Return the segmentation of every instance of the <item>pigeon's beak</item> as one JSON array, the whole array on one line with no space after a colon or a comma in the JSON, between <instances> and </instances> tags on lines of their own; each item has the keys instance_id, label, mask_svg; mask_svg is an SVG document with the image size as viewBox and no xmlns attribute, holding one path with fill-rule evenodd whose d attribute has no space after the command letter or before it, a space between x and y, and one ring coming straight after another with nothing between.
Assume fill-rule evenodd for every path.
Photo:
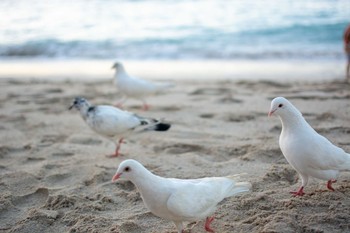
<instances>
[{"instance_id":1,"label":"pigeon's beak","mask_svg":"<svg viewBox=\"0 0 350 233\"><path fill-rule=\"evenodd\" d=\"M268 117L271 117L272 115L277 109L273 110L270 110L268 114Z\"/></svg>"},{"instance_id":2,"label":"pigeon's beak","mask_svg":"<svg viewBox=\"0 0 350 233\"><path fill-rule=\"evenodd\" d=\"M112 180L110 181L114 182L119 179L122 174L123 173L116 173L112 178Z\"/></svg>"},{"instance_id":3,"label":"pigeon's beak","mask_svg":"<svg viewBox=\"0 0 350 233\"><path fill-rule=\"evenodd\" d=\"M67 109L70 110L74 107L74 104L73 104Z\"/></svg>"}]
</instances>

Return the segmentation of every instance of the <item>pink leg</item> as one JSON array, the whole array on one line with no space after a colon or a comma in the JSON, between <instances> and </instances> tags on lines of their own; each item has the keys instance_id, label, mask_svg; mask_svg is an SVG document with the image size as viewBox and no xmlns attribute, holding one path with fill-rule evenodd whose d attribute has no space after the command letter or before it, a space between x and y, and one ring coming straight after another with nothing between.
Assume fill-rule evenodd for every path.
<instances>
[{"instance_id":1,"label":"pink leg","mask_svg":"<svg viewBox=\"0 0 350 233\"><path fill-rule=\"evenodd\" d=\"M147 111L149 110L149 105L145 102L144 101L142 110Z\"/></svg>"},{"instance_id":2,"label":"pink leg","mask_svg":"<svg viewBox=\"0 0 350 233\"><path fill-rule=\"evenodd\" d=\"M298 191L293 191L289 193L293 194L293 196L302 196L306 193L303 192L303 188L305 187L301 186Z\"/></svg>"},{"instance_id":3,"label":"pink leg","mask_svg":"<svg viewBox=\"0 0 350 233\"><path fill-rule=\"evenodd\" d=\"M113 157L117 157L121 154L119 152L121 145L122 141L123 143L123 138L121 138L118 142L118 144L116 148L115 153L111 155L107 155L107 157L112 158Z\"/></svg>"},{"instance_id":4,"label":"pink leg","mask_svg":"<svg viewBox=\"0 0 350 233\"><path fill-rule=\"evenodd\" d=\"M332 191L335 191L333 187L332 188L332 184L337 182L337 180L329 180L327 183L327 188Z\"/></svg>"},{"instance_id":5,"label":"pink leg","mask_svg":"<svg viewBox=\"0 0 350 233\"><path fill-rule=\"evenodd\" d=\"M114 106L120 109L123 109L123 103L119 102L114 105Z\"/></svg>"},{"instance_id":6,"label":"pink leg","mask_svg":"<svg viewBox=\"0 0 350 233\"><path fill-rule=\"evenodd\" d=\"M207 217L206 219L205 226L205 230L208 232L214 233L214 231L215 230L211 229L210 225L213 220L214 220L214 216L210 217Z\"/></svg>"}]
</instances>

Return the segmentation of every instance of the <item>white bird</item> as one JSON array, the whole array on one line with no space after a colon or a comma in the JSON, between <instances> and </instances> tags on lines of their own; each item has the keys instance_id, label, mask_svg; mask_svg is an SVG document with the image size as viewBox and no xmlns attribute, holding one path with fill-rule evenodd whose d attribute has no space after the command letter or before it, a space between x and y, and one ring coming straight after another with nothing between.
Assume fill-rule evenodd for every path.
<instances>
[{"instance_id":1,"label":"white bird","mask_svg":"<svg viewBox=\"0 0 350 233\"><path fill-rule=\"evenodd\" d=\"M122 104L129 98L137 99L143 101L143 110L148 110L149 106L146 102L146 97L158 94L165 91L167 89L174 86L172 83L161 83L148 81L135 77L129 76L121 62L117 62L111 67L116 69L115 78L115 82L117 86L119 91L123 94L123 98L117 105L118 107L122 107Z\"/></svg>"},{"instance_id":2,"label":"white bird","mask_svg":"<svg viewBox=\"0 0 350 233\"><path fill-rule=\"evenodd\" d=\"M158 120L150 118L141 117L133 113L121 110L112 106L104 105L92 106L86 99L79 97L74 99L73 103L68 109L76 108L79 112L84 120L92 130L104 137L110 139L116 143L116 148L115 153L109 157L116 157L119 155L119 151L124 138L125 138L132 134L137 133L149 131L166 131L172 126L167 123L163 123Z\"/></svg>"},{"instance_id":3,"label":"white bird","mask_svg":"<svg viewBox=\"0 0 350 233\"><path fill-rule=\"evenodd\" d=\"M282 130L279 139L279 145L283 154L289 163L298 173L302 180L302 184L298 191L292 192L291 193L296 196L300 196L304 195L304 188L307 184L310 176L323 180L327 180L327 189L334 191L332 184L336 182L340 171L350 171L350 154L347 153L342 149L334 145L327 139L316 132L306 121L299 110L295 107L286 99L282 97L277 97L272 100L270 110L268 114L270 116L273 114L278 115L282 123Z\"/></svg>"},{"instance_id":4,"label":"white bird","mask_svg":"<svg viewBox=\"0 0 350 233\"><path fill-rule=\"evenodd\" d=\"M183 221L197 221L206 218L205 230L209 232L214 232L210 226L215 217L210 217L214 212L218 203L225 198L236 195L241 193L250 191L251 185L249 182L236 182L235 180L239 175L224 177L217 177L194 179L187 179L165 178L153 174L137 161L129 159L122 162L119 166L115 174L112 179L112 183L121 177L132 182L137 188L140 193L145 206L155 215L168 220L172 220L175 224L179 233L183 231Z\"/></svg>"}]
</instances>

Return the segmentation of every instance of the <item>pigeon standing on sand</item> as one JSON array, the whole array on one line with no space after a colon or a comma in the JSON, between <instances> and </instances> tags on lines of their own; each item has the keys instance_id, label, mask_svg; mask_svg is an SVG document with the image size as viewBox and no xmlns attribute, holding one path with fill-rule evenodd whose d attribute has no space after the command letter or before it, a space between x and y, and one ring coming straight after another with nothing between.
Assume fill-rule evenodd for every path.
<instances>
[{"instance_id":1,"label":"pigeon standing on sand","mask_svg":"<svg viewBox=\"0 0 350 233\"><path fill-rule=\"evenodd\" d=\"M119 151L124 138L125 138L132 134L149 131L167 131L171 126L170 124L161 122L161 121L154 119L137 116L137 115L111 106L105 105L92 106L85 98L77 97L69 108L69 109L76 108L80 113L85 122L89 125L92 130L101 135L117 143L115 153L109 157L116 157L119 155Z\"/></svg>"},{"instance_id":2,"label":"pigeon standing on sand","mask_svg":"<svg viewBox=\"0 0 350 233\"><path fill-rule=\"evenodd\" d=\"M241 193L250 191L252 185L248 182L235 182L239 175L224 177L218 177L194 179L186 179L164 178L153 174L137 161L129 159L124 161L120 164L116 173L112 179L112 183L121 177L132 182L137 188L140 193L145 205L151 212L157 216L165 219L172 220L175 224L179 233L183 232L183 221L197 221L206 218L205 230L209 232L214 232L210 226L215 217L210 217L214 212L218 203L225 198L236 195Z\"/></svg>"},{"instance_id":3,"label":"pigeon standing on sand","mask_svg":"<svg viewBox=\"0 0 350 233\"><path fill-rule=\"evenodd\" d=\"M288 100L282 97L277 97L271 101L271 107L268 115L271 116L273 114L278 115L282 123L282 131L278 141L282 152L289 163L300 175L302 182L302 186L296 191L291 193L296 196L300 196L304 195L303 189L308 183L309 177L313 177L324 180L327 180L327 188L332 191L334 191L331 183L335 183L340 171L350 171L350 154L347 153L342 149L334 145L327 139L316 132L306 121L299 110L292 105Z\"/></svg>"},{"instance_id":4,"label":"pigeon standing on sand","mask_svg":"<svg viewBox=\"0 0 350 233\"><path fill-rule=\"evenodd\" d=\"M116 69L115 78L115 82L117 86L119 91L123 94L123 98L117 105L118 107L122 107L122 104L129 98L137 99L143 101L143 110L148 110L149 106L146 102L145 98L163 92L167 89L174 86L172 83L159 83L148 81L141 79L135 77L129 76L121 62L117 62L111 67Z\"/></svg>"}]
</instances>

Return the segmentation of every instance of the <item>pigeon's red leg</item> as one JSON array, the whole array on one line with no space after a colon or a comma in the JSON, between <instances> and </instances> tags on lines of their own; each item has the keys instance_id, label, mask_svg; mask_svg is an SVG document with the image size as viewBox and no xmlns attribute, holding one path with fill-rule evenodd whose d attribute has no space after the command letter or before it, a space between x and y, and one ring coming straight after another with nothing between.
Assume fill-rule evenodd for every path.
<instances>
[{"instance_id":1,"label":"pigeon's red leg","mask_svg":"<svg viewBox=\"0 0 350 233\"><path fill-rule=\"evenodd\" d=\"M119 102L118 101L115 105L115 107L120 108L118 109L123 109L123 103Z\"/></svg>"},{"instance_id":2,"label":"pigeon's red leg","mask_svg":"<svg viewBox=\"0 0 350 233\"><path fill-rule=\"evenodd\" d=\"M289 193L293 194L293 196L302 196L306 193L303 192L303 188L305 187L301 186L298 191L293 191Z\"/></svg>"},{"instance_id":3,"label":"pigeon's red leg","mask_svg":"<svg viewBox=\"0 0 350 233\"><path fill-rule=\"evenodd\" d=\"M111 155L107 155L107 157L112 158L113 157L117 157L121 154L119 152L121 145L122 142L123 144L123 138L121 138L118 142L118 144L116 148L115 153Z\"/></svg>"},{"instance_id":4,"label":"pigeon's red leg","mask_svg":"<svg viewBox=\"0 0 350 233\"><path fill-rule=\"evenodd\" d=\"M149 110L149 105L145 102L143 102L143 106L142 110L147 111Z\"/></svg>"},{"instance_id":5,"label":"pigeon's red leg","mask_svg":"<svg viewBox=\"0 0 350 233\"><path fill-rule=\"evenodd\" d=\"M127 98L125 97L123 97L120 101L115 104L114 106L117 107L121 109L123 109L123 104L126 102Z\"/></svg>"},{"instance_id":6,"label":"pigeon's red leg","mask_svg":"<svg viewBox=\"0 0 350 233\"><path fill-rule=\"evenodd\" d=\"M214 216L210 217L207 217L206 219L205 226L205 230L208 232L214 233L214 231L215 230L211 229L210 225L213 220L214 220Z\"/></svg>"},{"instance_id":7,"label":"pigeon's red leg","mask_svg":"<svg viewBox=\"0 0 350 233\"><path fill-rule=\"evenodd\" d=\"M333 187L332 188L332 184L337 182L337 180L329 180L327 183L327 188L332 191L335 191Z\"/></svg>"}]
</instances>

